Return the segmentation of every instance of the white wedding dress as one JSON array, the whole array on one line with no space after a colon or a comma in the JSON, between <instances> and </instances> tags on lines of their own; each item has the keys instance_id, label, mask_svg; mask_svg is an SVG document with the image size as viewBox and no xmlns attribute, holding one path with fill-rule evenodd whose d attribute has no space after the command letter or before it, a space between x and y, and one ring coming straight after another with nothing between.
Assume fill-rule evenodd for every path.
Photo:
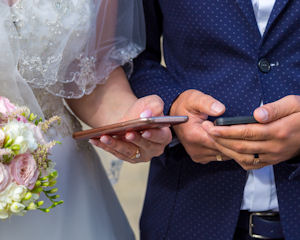
<instances>
[{"instance_id":1,"label":"white wedding dress","mask_svg":"<svg viewBox=\"0 0 300 240\"><path fill-rule=\"evenodd\" d=\"M142 50L144 37L143 33L140 1L128 0L20 0L12 5L0 0L0 95L8 97L11 101L21 104L25 104L35 111L47 118L53 115L58 115L62 117L62 124L52 132L51 136L63 143L54 148L52 158L56 163L56 168L59 172L58 185L59 193L65 204L55 208L49 213L44 213L37 210L29 212L23 217L14 216L6 221L0 222L0 239L15 240L87 240L134 239L134 235L122 210L97 154L87 142L76 142L71 137L71 132L82 129L80 125L64 106L62 98L79 98L92 92L96 85L104 82L113 69L127 62Z\"/></svg>"}]
</instances>

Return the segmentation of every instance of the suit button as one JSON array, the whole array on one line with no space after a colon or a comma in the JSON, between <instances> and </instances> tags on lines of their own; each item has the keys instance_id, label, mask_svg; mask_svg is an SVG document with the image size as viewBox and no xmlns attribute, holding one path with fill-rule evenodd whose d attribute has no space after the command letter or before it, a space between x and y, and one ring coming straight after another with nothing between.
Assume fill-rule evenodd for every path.
<instances>
[{"instance_id":1,"label":"suit button","mask_svg":"<svg viewBox=\"0 0 300 240\"><path fill-rule=\"evenodd\" d=\"M268 73L271 69L270 63L269 63L267 59L263 58L259 60L258 65L259 70L264 73Z\"/></svg>"}]
</instances>

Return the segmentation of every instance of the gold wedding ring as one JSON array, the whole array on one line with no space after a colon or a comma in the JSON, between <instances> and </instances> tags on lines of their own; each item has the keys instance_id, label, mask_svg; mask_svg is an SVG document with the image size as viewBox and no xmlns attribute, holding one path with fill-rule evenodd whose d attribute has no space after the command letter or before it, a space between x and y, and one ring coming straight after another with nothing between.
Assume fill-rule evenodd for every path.
<instances>
[{"instance_id":1,"label":"gold wedding ring","mask_svg":"<svg viewBox=\"0 0 300 240\"><path fill-rule=\"evenodd\" d=\"M139 159L141 155L140 152L139 148L137 148L135 153L130 157L131 160L135 159Z\"/></svg>"},{"instance_id":2,"label":"gold wedding ring","mask_svg":"<svg viewBox=\"0 0 300 240\"><path fill-rule=\"evenodd\" d=\"M254 155L253 164L256 165L260 162L259 156L260 155L255 153Z\"/></svg>"},{"instance_id":3,"label":"gold wedding ring","mask_svg":"<svg viewBox=\"0 0 300 240\"><path fill-rule=\"evenodd\" d=\"M223 161L222 155L221 154L217 154L219 155L216 155L216 160L219 161Z\"/></svg>"}]
</instances>

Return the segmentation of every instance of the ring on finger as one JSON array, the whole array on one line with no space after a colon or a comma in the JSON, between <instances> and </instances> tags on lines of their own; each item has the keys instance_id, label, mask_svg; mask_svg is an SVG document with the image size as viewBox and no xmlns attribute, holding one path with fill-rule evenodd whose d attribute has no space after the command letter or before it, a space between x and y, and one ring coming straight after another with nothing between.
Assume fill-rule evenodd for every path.
<instances>
[{"instance_id":1,"label":"ring on finger","mask_svg":"<svg viewBox=\"0 0 300 240\"><path fill-rule=\"evenodd\" d=\"M259 163L260 163L260 161L259 154L255 153L254 155L253 164L256 165Z\"/></svg>"},{"instance_id":2,"label":"ring on finger","mask_svg":"<svg viewBox=\"0 0 300 240\"><path fill-rule=\"evenodd\" d=\"M130 157L131 160L135 159L139 159L141 156L141 154L139 148L137 148L135 153Z\"/></svg>"},{"instance_id":3,"label":"ring on finger","mask_svg":"<svg viewBox=\"0 0 300 240\"><path fill-rule=\"evenodd\" d=\"M223 161L222 155L221 154L217 154L216 156L216 160L219 161Z\"/></svg>"}]
</instances>

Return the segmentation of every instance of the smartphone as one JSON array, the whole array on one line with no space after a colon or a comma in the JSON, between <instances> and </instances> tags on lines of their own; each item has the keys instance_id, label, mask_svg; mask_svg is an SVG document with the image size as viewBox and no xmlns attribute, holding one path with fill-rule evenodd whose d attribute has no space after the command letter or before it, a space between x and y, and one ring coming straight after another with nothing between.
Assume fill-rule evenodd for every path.
<instances>
[{"instance_id":1,"label":"smartphone","mask_svg":"<svg viewBox=\"0 0 300 240\"><path fill-rule=\"evenodd\" d=\"M157 117L141 118L137 119L113 124L104 126L97 128L81 131L73 133L73 138L79 140L85 140L93 138L98 138L103 135L123 135L127 132L132 131L139 131L156 128L160 128L172 125L180 124L188 121L188 116L164 116L162 117Z\"/></svg>"},{"instance_id":2,"label":"smartphone","mask_svg":"<svg viewBox=\"0 0 300 240\"><path fill-rule=\"evenodd\" d=\"M214 123L215 126L226 126L242 124L258 123L253 116L239 116L237 117L222 117L215 120Z\"/></svg>"}]
</instances>

